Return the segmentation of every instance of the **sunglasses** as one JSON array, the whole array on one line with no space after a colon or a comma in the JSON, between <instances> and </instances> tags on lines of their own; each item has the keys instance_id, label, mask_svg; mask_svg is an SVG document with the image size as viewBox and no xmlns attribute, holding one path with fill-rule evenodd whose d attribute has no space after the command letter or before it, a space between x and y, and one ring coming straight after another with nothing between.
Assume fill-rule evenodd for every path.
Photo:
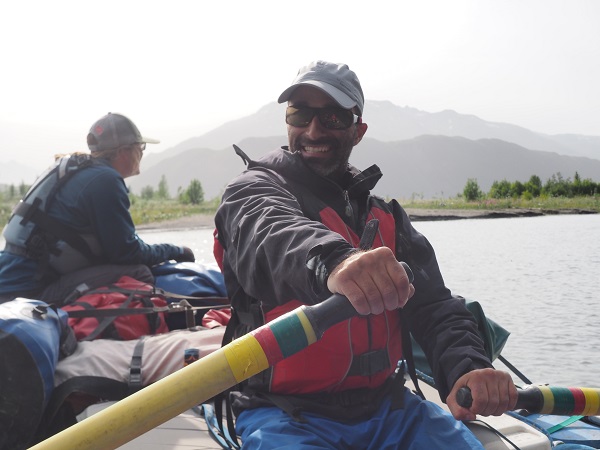
<instances>
[{"instance_id":1,"label":"sunglasses","mask_svg":"<svg viewBox=\"0 0 600 450\"><path fill-rule=\"evenodd\" d=\"M143 152L146 148L146 143L135 143L127 146L125 146L131 148L129 149L134 149L138 148Z\"/></svg>"},{"instance_id":2,"label":"sunglasses","mask_svg":"<svg viewBox=\"0 0 600 450\"><path fill-rule=\"evenodd\" d=\"M361 118L353 113L351 110L335 107L316 108L305 106L288 106L286 110L286 124L296 127L307 127L316 115L320 124L327 129L338 130L342 130L347 129L355 123L360 123Z\"/></svg>"}]
</instances>

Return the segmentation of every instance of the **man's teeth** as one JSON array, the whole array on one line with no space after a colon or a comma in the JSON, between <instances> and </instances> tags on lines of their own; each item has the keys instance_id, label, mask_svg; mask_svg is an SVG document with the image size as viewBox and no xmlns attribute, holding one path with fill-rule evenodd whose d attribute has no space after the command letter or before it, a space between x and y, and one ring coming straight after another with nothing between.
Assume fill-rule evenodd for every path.
<instances>
[{"instance_id":1,"label":"man's teeth","mask_svg":"<svg viewBox=\"0 0 600 450\"><path fill-rule=\"evenodd\" d=\"M328 151L330 147L326 146L305 146L304 149L307 153L324 153Z\"/></svg>"}]
</instances>

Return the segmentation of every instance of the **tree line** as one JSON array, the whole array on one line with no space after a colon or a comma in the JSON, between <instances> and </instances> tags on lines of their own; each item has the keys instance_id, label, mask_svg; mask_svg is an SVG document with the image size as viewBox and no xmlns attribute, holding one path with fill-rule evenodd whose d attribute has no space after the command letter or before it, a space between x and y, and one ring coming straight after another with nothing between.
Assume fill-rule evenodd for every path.
<instances>
[{"instance_id":1,"label":"tree line","mask_svg":"<svg viewBox=\"0 0 600 450\"><path fill-rule=\"evenodd\" d=\"M594 196L600 194L600 184L588 178L583 180L576 171L573 180L563 177L559 171L550 177L544 184L538 175L532 175L527 182L515 181L510 183L508 180L494 181L488 193L483 192L475 178L468 179L462 193L463 198L468 201L475 201L484 198L502 199L509 198L519 198L527 200L542 196L551 197L562 197L569 198L587 196ZM194 178L186 188L179 187L175 200L182 204L198 205L204 203L204 192L201 182ZM144 186L139 196L135 195L130 188L130 198L133 204L139 199L146 200L171 200L167 180L163 174L156 190L153 186ZM12 184L0 192L0 202L8 202L17 201L26 194L30 186L22 182L18 187ZM9 211L1 211L6 215Z\"/></svg>"},{"instance_id":2,"label":"tree line","mask_svg":"<svg viewBox=\"0 0 600 450\"><path fill-rule=\"evenodd\" d=\"M183 204L191 204L196 205L204 203L204 192L201 182L197 179L193 179L186 189L179 187L177 193L176 200ZM144 200L171 200L167 181L165 175L162 176L157 189L150 185L143 187L140 194L140 198Z\"/></svg>"},{"instance_id":3,"label":"tree line","mask_svg":"<svg viewBox=\"0 0 600 450\"><path fill-rule=\"evenodd\" d=\"M168 186L165 175L163 175L156 190L153 186L147 186L142 189L139 196L135 195L129 187L130 199L133 204L137 199L150 200L171 200ZM201 182L194 178L186 188L179 187L176 200L183 204L187 204L198 205L204 203L204 192ZM0 202L5 203L16 202L25 196L31 186L23 182L18 186L13 184L6 186L6 188L0 191Z\"/></svg>"},{"instance_id":4,"label":"tree line","mask_svg":"<svg viewBox=\"0 0 600 450\"><path fill-rule=\"evenodd\" d=\"M530 200L536 197L546 196L549 197L563 197L570 198L584 196L594 196L600 193L600 183L597 183L590 179L582 179L576 171L573 180L569 178L564 179L560 172L558 173L554 174L543 184L539 176L533 174L528 181L524 183L519 181L510 182L505 179L493 182L489 192L486 194L480 188L476 179L472 178L468 179L463 191L463 197L468 201L475 201L486 197L495 199L514 198L521 198L525 200Z\"/></svg>"},{"instance_id":5,"label":"tree line","mask_svg":"<svg viewBox=\"0 0 600 450\"><path fill-rule=\"evenodd\" d=\"M15 184L8 185L0 194L0 200L10 201L14 200L18 200L22 198L26 194L30 187L30 185L28 185L23 182L18 186L13 185Z\"/></svg>"}]
</instances>

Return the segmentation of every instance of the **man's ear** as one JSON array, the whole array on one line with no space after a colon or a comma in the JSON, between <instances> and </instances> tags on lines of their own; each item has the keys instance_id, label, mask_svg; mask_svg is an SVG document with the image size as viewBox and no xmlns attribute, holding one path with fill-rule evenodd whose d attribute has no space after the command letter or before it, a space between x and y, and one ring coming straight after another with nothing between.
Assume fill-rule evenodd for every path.
<instances>
[{"instance_id":1,"label":"man's ear","mask_svg":"<svg viewBox=\"0 0 600 450\"><path fill-rule=\"evenodd\" d=\"M356 124L356 135L354 141L354 146L356 146L362 139L368 128L368 124L362 122Z\"/></svg>"}]
</instances>

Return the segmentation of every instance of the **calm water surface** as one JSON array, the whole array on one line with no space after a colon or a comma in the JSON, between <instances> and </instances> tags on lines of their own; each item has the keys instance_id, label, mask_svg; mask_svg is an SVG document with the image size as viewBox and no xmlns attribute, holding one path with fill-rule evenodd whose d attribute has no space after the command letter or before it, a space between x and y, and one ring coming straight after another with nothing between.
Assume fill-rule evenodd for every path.
<instances>
[{"instance_id":1,"label":"calm water surface","mask_svg":"<svg viewBox=\"0 0 600 450\"><path fill-rule=\"evenodd\" d=\"M600 387L600 215L562 215L529 218L464 220L443 222L418 222L414 226L428 237L435 249L447 284L455 293L480 301L488 316L512 332L503 352L504 356L534 382L545 382L561 385Z\"/></svg>"},{"instance_id":2,"label":"calm water surface","mask_svg":"<svg viewBox=\"0 0 600 450\"><path fill-rule=\"evenodd\" d=\"M415 222L415 227L427 237L434 247L447 284L455 294L479 301L487 315L512 333L502 354L535 383L548 383L566 386L600 387L600 215L561 215L532 218L477 219L435 222ZM147 243L169 242L191 246L201 263L214 264L212 253L212 229L148 232L140 234Z\"/></svg>"},{"instance_id":3,"label":"calm water surface","mask_svg":"<svg viewBox=\"0 0 600 450\"><path fill-rule=\"evenodd\" d=\"M505 357L535 383L548 383L566 386L600 387L600 215L560 215L531 218L475 219L449 221L415 222L415 227L428 238L435 249L446 283L456 295L479 301L487 315L512 333L502 353ZM140 232L140 236L148 243L169 242L192 247L199 263L211 265L216 264L212 252L212 229Z\"/></svg>"}]
</instances>

